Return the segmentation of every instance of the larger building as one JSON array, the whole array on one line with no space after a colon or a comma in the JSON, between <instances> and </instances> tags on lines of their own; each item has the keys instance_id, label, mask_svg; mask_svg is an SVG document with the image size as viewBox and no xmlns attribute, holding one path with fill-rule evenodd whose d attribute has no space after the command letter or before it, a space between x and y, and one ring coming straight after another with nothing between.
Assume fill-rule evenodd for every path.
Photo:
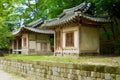
<instances>
[{"instance_id":1,"label":"larger building","mask_svg":"<svg viewBox=\"0 0 120 80\"><path fill-rule=\"evenodd\" d=\"M59 56L57 55L68 56L74 56L84 55L99 54L100 47L99 42L99 28L106 26L110 23L110 20L108 18L97 16L89 15L88 12L90 5L90 3L89 3L84 2L79 5L75 7L69 9L65 9L58 17L50 20L45 21L43 25L42 23L42 27L44 27L48 29L54 30L54 55Z\"/></svg>"}]
</instances>

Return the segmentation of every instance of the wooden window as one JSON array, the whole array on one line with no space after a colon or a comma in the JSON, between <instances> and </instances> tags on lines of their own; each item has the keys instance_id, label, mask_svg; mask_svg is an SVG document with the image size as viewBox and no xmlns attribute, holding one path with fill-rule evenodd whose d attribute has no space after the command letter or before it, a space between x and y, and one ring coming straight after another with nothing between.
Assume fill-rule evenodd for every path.
<instances>
[{"instance_id":1,"label":"wooden window","mask_svg":"<svg viewBox=\"0 0 120 80\"><path fill-rule=\"evenodd\" d=\"M23 38L23 44L25 47L27 43L26 40L27 42L26 38Z\"/></svg>"},{"instance_id":2,"label":"wooden window","mask_svg":"<svg viewBox=\"0 0 120 80\"><path fill-rule=\"evenodd\" d=\"M66 34L66 47L74 47L74 32L69 32L67 33Z\"/></svg>"},{"instance_id":3,"label":"wooden window","mask_svg":"<svg viewBox=\"0 0 120 80\"><path fill-rule=\"evenodd\" d=\"M58 31L56 33L55 39L56 37L56 49L60 49L61 47L61 33L62 32Z\"/></svg>"}]
</instances>

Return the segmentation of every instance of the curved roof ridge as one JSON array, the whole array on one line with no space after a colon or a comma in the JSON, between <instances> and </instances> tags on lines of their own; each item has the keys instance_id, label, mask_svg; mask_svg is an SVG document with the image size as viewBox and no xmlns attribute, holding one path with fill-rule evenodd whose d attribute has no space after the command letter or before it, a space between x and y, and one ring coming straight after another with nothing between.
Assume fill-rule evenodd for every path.
<instances>
[{"instance_id":1,"label":"curved roof ridge","mask_svg":"<svg viewBox=\"0 0 120 80\"><path fill-rule=\"evenodd\" d=\"M82 17L87 19L90 20L98 22L110 22L112 21L108 18L110 17L106 17L105 19L105 16L100 16L102 17L98 16L96 16L81 14L83 15L80 14Z\"/></svg>"},{"instance_id":2,"label":"curved roof ridge","mask_svg":"<svg viewBox=\"0 0 120 80\"><path fill-rule=\"evenodd\" d=\"M79 5L68 9L64 9L63 12L76 11L80 9L83 9L87 4L88 3L84 2Z\"/></svg>"},{"instance_id":3,"label":"curved roof ridge","mask_svg":"<svg viewBox=\"0 0 120 80\"><path fill-rule=\"evenodd\" d=\"M62 13L59 15L58 14L58 18L61 18L68 14L73 13L77 11L80 11L81 13L85 13L89 8L91 5L91 4L86 2L85 0L83 3L79 4L79 5L72 8L66 9L64 9Z\"/></svg>"},{"instance_id":4,"label":"curved roof ridge","mask_svg":"<svg viewBox=\"0 0 120 80\"><path fill-rule=\"evenodd\" d=\"M16 31L12 32L14 36L15 35L19 34L24 30L26 30L31 31L37 33L49 34L53 34L55 32L51 31L53 30L41 29L30 27L23 26L21 27Z\"/></svg>"},{"instance_id":5,"label":"curved roof ridge","mask_svg":"<svg viewBox=\"0 0 120 80\"><path fill-rule=\"evenodd\" d=\"M40 19L37 20L30 23L25 26L29 27L36 27L38 25L43 23L44 21L44 20L40 18Z\"/></svg>"}]
</instances>

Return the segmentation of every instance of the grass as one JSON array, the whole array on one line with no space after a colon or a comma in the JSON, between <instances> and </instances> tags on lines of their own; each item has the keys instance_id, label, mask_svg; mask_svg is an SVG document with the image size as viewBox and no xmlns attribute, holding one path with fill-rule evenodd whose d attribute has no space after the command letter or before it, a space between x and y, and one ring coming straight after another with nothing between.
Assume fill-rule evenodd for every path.
<instances>
[{"instance_id":1,"label":"grass","mask_svg":"<svg viewBox=\"0 0 120 80\"><path fill-rule=\"evenodd\" d=\"M42 60L46 61L50 61L61 62L65 62L80 63L95 64L96 64L100 65L98 64L103 65L119 65L120 67L120 55L119 57L115 57L103 56L88 56L74 57L63 57L49 56L29 56L25 55L11 54L12 55L7 55L2 58L11 59L25 60L36 61L42 61L40 60L44 61Z\"/></svg>"}]
</instances>

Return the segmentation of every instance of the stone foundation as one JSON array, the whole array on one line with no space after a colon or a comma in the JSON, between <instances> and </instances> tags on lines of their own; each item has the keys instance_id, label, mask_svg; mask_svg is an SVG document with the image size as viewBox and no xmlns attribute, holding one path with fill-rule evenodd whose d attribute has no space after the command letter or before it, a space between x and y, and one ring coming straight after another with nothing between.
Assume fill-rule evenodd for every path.
<instances>
[{"instance_id":1,"label":"stone foundation","mask_svg":"<svg viewBox=\"0 0 120 80\"><path fill-rule=\"evenodd\" d=\"M0 69L4 70L8 72L19 74L24 76L28 76L30 79L31 80L120 80L120 67L118 66L114 66L98 65L85 64L73 63L69 63L56 62L40 61L28 61L16 60L0 59Z\"/></svg>"},{"instance_id":2,"label":"stone foundation","mask_svg":"<svg viewBox=\"0 0 120 80\"><path fill-rule=\"evenodd\" d=\"M58 52L54 52L54 56L77 56L75 57L84 56L97 56L101 54L97 53L64 53Z\"/></svg>"}]
</instances>

